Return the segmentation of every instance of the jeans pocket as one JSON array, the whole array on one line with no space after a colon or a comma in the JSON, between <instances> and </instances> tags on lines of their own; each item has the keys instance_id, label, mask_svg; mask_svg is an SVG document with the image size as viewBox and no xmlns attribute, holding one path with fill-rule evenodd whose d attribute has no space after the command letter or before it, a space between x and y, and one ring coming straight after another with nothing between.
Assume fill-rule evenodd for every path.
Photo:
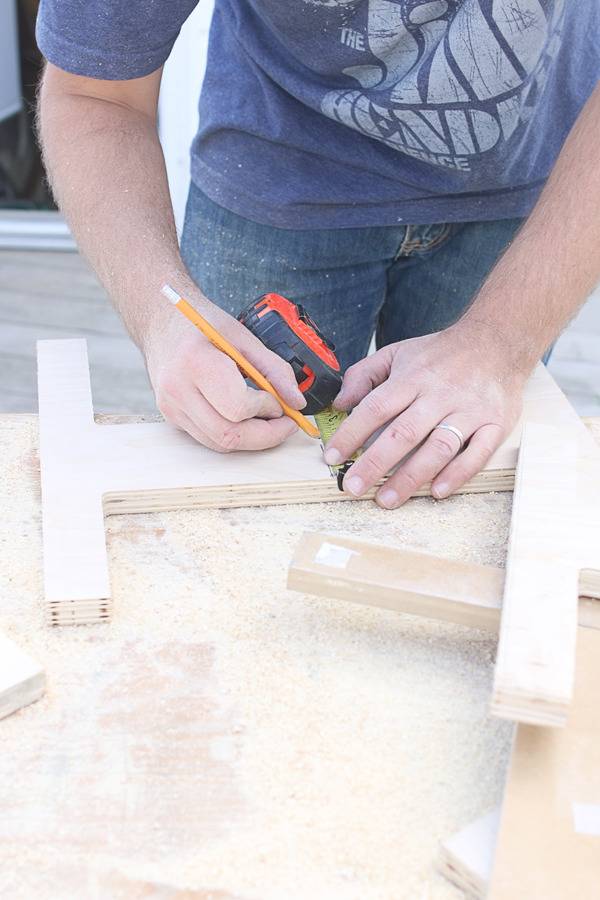
<instances>
[{"instance_id":1,"label":"jeans pocket","mask_svg":"<svg viewBox=\"0 0 600 900\"><path fill-rule=\"evenodd\" d=\"M428 253L441 247L449 240L462 228L464 223L433 223L435 224L413 225L408 225L404 238L397 254L396 259L413 255L420 255Z\"/></svg>"}]
</instances>

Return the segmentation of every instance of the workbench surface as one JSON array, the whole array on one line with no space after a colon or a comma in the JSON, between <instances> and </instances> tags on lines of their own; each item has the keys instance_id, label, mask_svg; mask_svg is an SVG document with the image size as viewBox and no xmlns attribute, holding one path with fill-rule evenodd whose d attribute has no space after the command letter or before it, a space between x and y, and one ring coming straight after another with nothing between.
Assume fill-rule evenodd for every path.
<instances>
[{"instance_id":1,"label":"workbench surface","mask_svg":"<svg viewBox=\"0 0 600 900\"><path fill-rule=\"evenodd\" d=\"M50 629L43 624L41 523L36 417L0 415L0 628L46 666L49 690L39 702L0 722L2 753L0 785L0 895L16 900L131 900L454 900L463 896L434 871L438 842L500 801L511 736L510 724L486 717L496 644L488 635L445 624L286 591L286 570L302 531L329 531L475 562L503 564L512 495L480 494L437 503L421 498L390 514L367 502L248 509L187 511L110 517L106 522L115 614L110 624Z\"/></svg>"}]
</instances>

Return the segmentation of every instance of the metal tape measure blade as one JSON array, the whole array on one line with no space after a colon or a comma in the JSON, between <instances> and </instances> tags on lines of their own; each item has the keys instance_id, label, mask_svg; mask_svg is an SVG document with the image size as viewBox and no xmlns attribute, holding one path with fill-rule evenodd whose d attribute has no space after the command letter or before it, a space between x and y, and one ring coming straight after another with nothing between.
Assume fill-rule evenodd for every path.
<instances>
[{"instance_id":1,"label":"metal tape measure blade","mask_svg":"<svg viewBox=\"0 0 600 900\"><path fill-rule=\"evenodd\" d=\"M335 410L330 405L314 416L317 427L319 431L323 448L334 435L344 420L349 416L347 412ZM329 467L332 476L336 478L338 482L338 486L342 491L342 480L347 471L360 455L360 450L354 453L350 459L341 464Z\"/></svg>"}]
</instances>

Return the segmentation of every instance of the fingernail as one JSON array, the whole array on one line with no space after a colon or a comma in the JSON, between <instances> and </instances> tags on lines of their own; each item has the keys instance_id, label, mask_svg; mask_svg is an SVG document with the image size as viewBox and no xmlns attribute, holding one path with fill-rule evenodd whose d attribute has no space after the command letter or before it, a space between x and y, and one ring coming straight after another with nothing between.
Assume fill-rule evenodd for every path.
<instances>
[{"instance_id":1,"label":"fingernail","mask_svg":"<svg viewBox=\"0 0 600 900\"><path fill-rule=\"evenodd\" d=\"M378 494L377 498L380 504L386 508L391 509L395 508L398 504L399 500L399 496L395 490L391 489L387 489Z\"/></svg>"},{"instance_id":2,"label":"fingernail","mask_svg":"<svg viewBox=\"0 0 600 900\"><path fill-rule=\"evenodd\" d=\"M431 487L431 492L432 496L436 499L445 499L448 495L449 491L449 487L447 483L439 483Z\"/></svg>"},{"instance_id":3,"label":"fingernail","mask_svg":"<svg viewBox=\"0 0 600 900\"><path fill-rule=\"evenodd\" d=\"M296 398L297 400L300 404L300 409L304 408L307 404L307 401L304 395L300 391L296 391Z\"/></svg>"},{"instance_id":4,"label":"fingernail","mask_svg":"<svg viewBox=\"0 0 600 900\"><path fill-rule=\"evenodd\" d=\"M340 464L343 460L341 453L336 449L334 448L330 448L325 451L324 456L325 462L329 465L336 465Z\"/></svg>"},{"instance_id":5,"label":"fingernail","mask_svg":"<svg viewBox=\"0 0 600 900\"><path fill-rule=\"evenodd\" d=\"M333 401L332 405L336 408L342 408L344 404L345 400L345 395L343 391L337 395Z\"/></svg>"},{"instance_id":6,"label":"fingernail","mask_svg":"<svg viewBox=\"0 0 600 900\"><path fill-rule=\"evenodd\" d=\"M344 489L355 496L360 496L364 491L364 485L362 479L355 475L344 480L343 487L344 485Z\"/></svg>"}]
</instances>

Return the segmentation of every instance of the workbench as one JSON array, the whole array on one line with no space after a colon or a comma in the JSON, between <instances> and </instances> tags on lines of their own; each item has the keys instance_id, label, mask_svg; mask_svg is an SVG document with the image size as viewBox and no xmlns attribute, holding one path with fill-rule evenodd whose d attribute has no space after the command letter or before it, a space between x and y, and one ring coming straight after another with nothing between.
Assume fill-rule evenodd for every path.
<instances>
[{"instance_id":1,"label":"workbench","mask_svg":"<svg viewBox=\"0 0 600 900\"><path fill-rule=\"evenodd\" d=\"M0 628L46 667L49 688L43 699L0 722L3 753L0 786L0 895L45 900L150 898L160 900L456 900L463 895L435 872L438 843L500 801L513 726L487 716L496 644L488 635L456 626L289 592L285 588L287 565L303 530L322 530L479 563L503 565L510 514L511 494L484 494L456 497L442 503L418 498L396 512L384 512L370 502L223 510L195 510L109 517L106 524L115 614L109 624L51 629L43 624L40 493L36 416L0 415Z\"/></svg>"}]
</instances>

